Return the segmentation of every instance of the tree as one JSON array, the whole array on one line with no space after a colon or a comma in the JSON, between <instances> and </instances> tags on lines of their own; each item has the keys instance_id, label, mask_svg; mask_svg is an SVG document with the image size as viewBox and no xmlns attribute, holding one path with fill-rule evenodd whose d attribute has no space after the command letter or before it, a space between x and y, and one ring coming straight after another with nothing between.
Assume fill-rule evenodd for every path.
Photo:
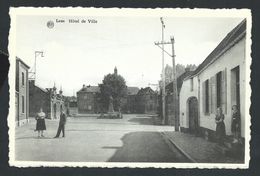
<instances>
[{"instance_id":1,"label":"tree","mask_svg":"<svg viewBox=\"0 0 260 176\"><path fill-rule=\"evenodd\" d=\"M112 74L105 75L101 85L100 83L99 85L100 89L99 99L101 103L106 110L108 109L109 99L110 95L111 97L112 95L114 108L116 111L120 111L121 105L121 99L127 96L127 88L125 80L122 76L117 74L116 68L115 67L115 72Z\"/></svg>"}]
</instances>

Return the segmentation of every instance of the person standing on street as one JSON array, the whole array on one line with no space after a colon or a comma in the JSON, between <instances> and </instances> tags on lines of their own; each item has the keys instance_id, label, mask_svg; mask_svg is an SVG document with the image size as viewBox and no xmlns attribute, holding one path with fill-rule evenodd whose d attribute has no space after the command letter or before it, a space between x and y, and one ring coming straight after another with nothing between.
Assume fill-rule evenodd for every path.
<instances>
[{"instance_id":1,"label":"person standing on street","mask_svg":"<svg viewBox=\"0 0 260 176\"><path fill-rule=\"evenodd\" d=\"M38 138L43 137L44 137L43 132L45 130L46 130L45 120L45 116L46 116L42 109L41 107L39 113L38 112L35 118L36 120L36 127L35 131L38 131Z\"/></svg>"},{"instance_id":2,"label":"person standing on street","mask_svg":"<svg viewBox=\"0 0 260 176\"><path fill-rule=\"evenodd\" d=\"M61 130L63 135L62 137L65 137L65 131L66 117L65 113L64 113L62 109L61 111L59 123L59 125L56 136L53 138L57 138L60 136Z\"/></svg>"},{"instance_id":3,"label":"person standing on street","mask_svg":"<svg viewBox=\"0 0 260 176\"><path fill-rule=\"evenodd\" d=\"M215 118L216 126L216 136L219 144L223 145L224 143L224 142L226 135L224 120L224 115L222 111L222 108L220 107L218 108L217 109L217 113Z\"/></svg>"}]
</instances>

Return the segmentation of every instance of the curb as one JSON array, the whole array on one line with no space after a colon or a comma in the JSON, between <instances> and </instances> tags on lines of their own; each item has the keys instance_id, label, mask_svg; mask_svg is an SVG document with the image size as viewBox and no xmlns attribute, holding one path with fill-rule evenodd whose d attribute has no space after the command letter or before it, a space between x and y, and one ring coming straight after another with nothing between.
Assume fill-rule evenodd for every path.
<instances>
[{"instance_id":1,"label":"curb","mask_svg":"<svg viewBox=\"0 0 260 176\"><path fill-rule=\"evenodd\" d=\"M160 132L160 133L164 139L169 141L169 142L173 145L168 147L173 147L173 146L179 150L182 154L192 162L195 163L199 163L195 160L188 154L179 146L171 139L167 136L168 135L163 132Z\"/></svg>"}]
</instances>

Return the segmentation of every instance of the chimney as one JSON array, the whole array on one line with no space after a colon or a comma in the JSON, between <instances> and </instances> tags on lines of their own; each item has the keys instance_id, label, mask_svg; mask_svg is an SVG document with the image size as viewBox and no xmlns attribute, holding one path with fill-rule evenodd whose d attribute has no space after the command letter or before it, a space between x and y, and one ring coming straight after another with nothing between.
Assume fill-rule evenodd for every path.
<instances>
[{"instance_id":1,"label":"chimney","mask_svg":"<svg viewBox=\"0 0 260 176\"><path fill-rule=\"evenodd\" d=\"M83 88L85 88L85 84L83 84Z\"/></svg>"}]
</instances>

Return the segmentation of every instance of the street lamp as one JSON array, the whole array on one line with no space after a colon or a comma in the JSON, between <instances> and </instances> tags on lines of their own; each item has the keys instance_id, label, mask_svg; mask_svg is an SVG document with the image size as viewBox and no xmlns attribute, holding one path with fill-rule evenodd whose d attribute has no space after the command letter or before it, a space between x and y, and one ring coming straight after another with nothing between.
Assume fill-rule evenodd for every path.
<instances>
[{"instance_id":1,"label":"street lamp","mask_svg":"<svg viewBox=\"0 0 260 176\"><path fill-rule=\"evenodd\" d=\"M30 72L32 75L30 79L35 81L36 83L36 68L37 66L36 61L38 56L44 57L43 53L45 52L41 51L35 51L34 55L35 54L34 70L35 71Z\"/></svg>"}]
</instances>

